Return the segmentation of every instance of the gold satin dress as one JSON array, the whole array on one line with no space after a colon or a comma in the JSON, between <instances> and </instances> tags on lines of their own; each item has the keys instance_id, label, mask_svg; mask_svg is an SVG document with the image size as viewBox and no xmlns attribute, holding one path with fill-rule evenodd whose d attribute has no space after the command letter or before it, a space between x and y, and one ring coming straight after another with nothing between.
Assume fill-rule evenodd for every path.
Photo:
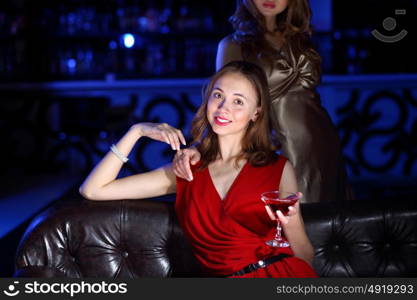
<instances>
[{"instance_id":1,"label":"gold satin dress","mask_svg":"<svg viewBox=\"0 0 417 300\"><path fill-rule=\"evenodd\" d=\"M354 196L348 182L337 131L327 112L321 104L319 95L315 89L320 81L319 68L315 67L302 53L297 59L291 51L281 52L280 57L275 60L273 64L269 61L258 59L249 60L263 68L267 75L272 102L272 119L281 147L282 154L289 159L295 169L299 189L304 195L301 202L318 202L351 200ZM220 63L222 65L235 60L243 60L240 46L228 36L219 43Z\"/></svg>"}]
</instances>

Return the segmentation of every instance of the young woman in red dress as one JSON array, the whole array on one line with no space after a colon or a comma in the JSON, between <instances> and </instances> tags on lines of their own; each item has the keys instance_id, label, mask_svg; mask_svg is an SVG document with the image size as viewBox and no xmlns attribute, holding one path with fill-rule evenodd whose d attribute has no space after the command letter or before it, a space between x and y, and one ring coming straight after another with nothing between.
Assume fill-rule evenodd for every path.
<instances>
[{"instance_id":1,"label":"young woman in red dress","mask_svg":"<svg viewBox=\"0 0 417 300\"><path fill-rule=\"evenodd\" d=\"M205 89L203 102L193 120L192 133L202 158L192 169L194 180L190 182L176 177L171 164L149 172L117 179L117 175L135 143L142 137L147 137L170 144L172 149L180 152L180 142L185 145L185 139L180 131L166 124L138 123L132 127L92 171L80 188L80 192L85 198L93 200L142 199L176 192L176 210L180 224L191 244L195 255L208 276L233 277L317 277L311 266L314 253L312 246L306 234L299 203L291 207L287 216L278 211L273 213L261 202L260 195L264 192L277 189L294 192L298 190L293 168L286 158L276 155L271 145L269 112L270 102L266 77L262 69L248 62L236 61L226 65L212 77ZM282 221L284 234L292 247L279 248L266 245L265 241L272 239L275 233L275 221L277 217Z\"/></svg>"}]
</instances>

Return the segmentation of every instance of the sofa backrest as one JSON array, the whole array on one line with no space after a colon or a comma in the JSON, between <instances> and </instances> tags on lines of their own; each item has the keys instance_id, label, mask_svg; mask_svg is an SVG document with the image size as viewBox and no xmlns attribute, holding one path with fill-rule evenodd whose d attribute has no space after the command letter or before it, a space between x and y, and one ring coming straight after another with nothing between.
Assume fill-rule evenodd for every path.
<instances>
[{"instance_id":1,"label":"sofa backrest","mask_svg":"<svg viewBox=\"0 0 417 300\"><path fill-rule=\"evenodd\" d=\"M118 278L158 277L198 277L203 276L175 217L173 202L159 202L148 200L131 200L99 202L75 199L54 206L35 218L23 237L16 253L15 268L15 276L26 277L95 277ZM329 277L417 277L417 208L414 201L401 201L385 203L352 201L339 205L329 203L311 204L303 204L302 209L307 232L316 250L314 267L320 276Z\"/></svg>"},{"instance_id":2,"label":"sofa backrest","mask_svg":"<svg viewBox=\"0 0 417 300\"><path fill-rule=\"evenodd\" d=\"M417 277L417 202L412 200L404 200L398 199L398 201L349 201L337 205L333 203L307 204L303 205L303 215L306 225L306 229L315 249L314 269L323 277Z\"/></svg>"}]
</instances>

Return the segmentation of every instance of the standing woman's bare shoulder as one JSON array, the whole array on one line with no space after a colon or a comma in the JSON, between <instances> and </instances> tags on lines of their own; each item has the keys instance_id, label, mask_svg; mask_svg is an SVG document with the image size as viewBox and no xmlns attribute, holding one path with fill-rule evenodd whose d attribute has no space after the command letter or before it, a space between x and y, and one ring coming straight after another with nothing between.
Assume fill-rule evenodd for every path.
<instances>
[{"instance_id":1,"label":"standing woman's bare shoulder","mask_svg":"<svg viewBox=\"0 0 417 300\"><path fill-rule=\"evenodd\" d=\"M217 71L226 64L232 61L241 60L243 60L242 52L241 50L241 46L233 40L231 35L228 35L219 42L218 47L216 59L216 71Z\"/></svg>"}]
</instances>

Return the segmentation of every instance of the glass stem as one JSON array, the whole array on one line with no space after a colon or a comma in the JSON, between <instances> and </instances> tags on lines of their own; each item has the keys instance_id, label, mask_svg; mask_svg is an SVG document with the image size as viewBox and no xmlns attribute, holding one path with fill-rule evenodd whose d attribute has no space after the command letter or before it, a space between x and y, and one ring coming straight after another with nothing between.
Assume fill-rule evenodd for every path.
<instances>
[{"instance_id":1,"label":"glass stem","mask_svg":"<svg viewBox=\"0 0 417 300\"><path fill-rule=\"evenodd\" d=\"M278 241L282 241L281 231L282 231L281 223L278 219L277 221L277 225L276 230L275 240Z\"/></svg>"}]
</instances>

